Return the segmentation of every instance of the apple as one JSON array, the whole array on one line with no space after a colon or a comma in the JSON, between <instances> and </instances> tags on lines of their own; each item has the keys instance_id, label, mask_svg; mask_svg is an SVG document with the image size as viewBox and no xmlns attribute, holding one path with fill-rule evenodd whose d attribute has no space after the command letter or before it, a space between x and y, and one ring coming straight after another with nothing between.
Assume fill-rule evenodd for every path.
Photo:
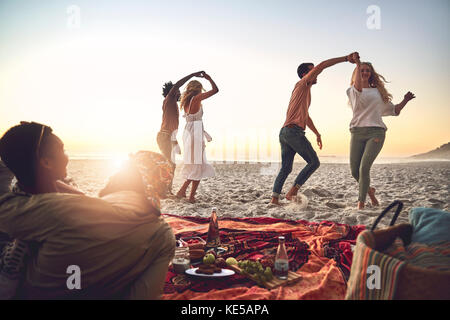
<instances>
[{"instance_id":1,"label":"apple","mask_svg":"<svg viewBox=\"0 0 450 320\"><path fill-rule=\"evenodd\" d=\"M207 254L203 257L203 263L208 265L210 264L214 264L215 262L215 256L213 254L209 253Z\"/></svg>"}]
</instances>

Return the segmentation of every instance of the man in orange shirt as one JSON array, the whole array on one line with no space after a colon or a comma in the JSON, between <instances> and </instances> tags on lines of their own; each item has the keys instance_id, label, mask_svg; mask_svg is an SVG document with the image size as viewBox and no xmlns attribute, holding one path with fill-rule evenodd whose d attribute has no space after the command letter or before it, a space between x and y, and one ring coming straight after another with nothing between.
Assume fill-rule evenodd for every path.
<instances>
[{"instance_id":1,"label":"man in orange shirt","mask_svg":"<svg viewBox=\"0 0 450 320\"><path fill-rule=\"evenodd\" d=\"M353 53L346 56L330 59L322 62L316 66L312 63L303 63L298 67L297 73L301 80L296 84L291 97L287 112L286 120L280 132L279 137L282 155L282 166L274 184L271 204L279 205L279 197L284 183L288 176L291 172L295 155L297 153L308 163L298 175L293 186L286 195L286 199L291 200L293 196L297 195L299 189L320 165L320 162L315 151L305 135L304 128L309 127L316 135L319 148L322 149L322 143L321 136L315 127L313 122L309 115L308 111L311 101L311 86L317 83L317 77L324 69L339 63L348 61L354 64Z\"/></svg>"}]
</instances>

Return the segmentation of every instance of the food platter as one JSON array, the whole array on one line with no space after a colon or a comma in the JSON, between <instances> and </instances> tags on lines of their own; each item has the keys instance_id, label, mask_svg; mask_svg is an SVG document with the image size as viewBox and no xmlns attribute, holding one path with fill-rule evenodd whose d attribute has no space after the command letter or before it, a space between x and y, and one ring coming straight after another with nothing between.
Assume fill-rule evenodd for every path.
<instances>
[{"instance_id":1,"label":"food platter","mask_svg":"<svg viewBox=\"0 0 450 320\"><path fill-rule=\"evenodd\" d=\"M220 273L218 273L216 272L212 274L204 274L196 273L196 270L199 268L190 268L185 271L185 273L191 276L201 277L206 278L218 278L227 277L235 274L235 271L229 269L225 269L223 267Z\"/></svg>"}]
</instances>

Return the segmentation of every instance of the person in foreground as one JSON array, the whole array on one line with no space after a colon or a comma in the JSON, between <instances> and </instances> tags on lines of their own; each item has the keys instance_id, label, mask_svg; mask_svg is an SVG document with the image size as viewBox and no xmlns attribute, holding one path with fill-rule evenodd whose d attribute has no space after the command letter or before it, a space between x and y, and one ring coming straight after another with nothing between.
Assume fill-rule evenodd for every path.
<instances>
[{"instance_id":1,"label":"person in foreground","mask_svg":"<svg viewBox=\"0 0 450 320\"><path fill-rule=\"evenodd\" d=\"M320 166L320 162L314 149L305 135L305 131L306 127L310 128L316 135L318 147L322 150L322 143L321 136L315 126L308 112L311 101L311 86L317 83L317 77L324 69L339 63L348 61L354 63L352 59L353 54L350 55L331 59L321 62L316 66L312 63L303 63L298 66L297 73L300 79L296 84L292 93L287 112L286 120L280 132L279 137L281 148L282 165L279 173L274 183L271 205L279 205L279 198L284 184L288 176L291 172L295 155L297 153L308 163L298 175L293 186L286 195L286 200L292 200L292 197L297 195L299 189Z\"/></svg>"},{"instance_id":2,"label":"person in foreground","mask_svg":"<svg viewBox=\"0 0 450 320\"><path fill-rule=\"evenodd\" d=\"M53 134L51 128L37 123L23 123L8 130L0 141L0 157L17 178L20 189L0 196L0 231L27 244L29 248L28 256L25 260L26 271L15 298L23 299L159 299L169 264L174 254L176 240L170 227L161 216L154 195L148 193L149 188L145 185L145 170L148 163L140 160L147 159L145 152L140 152L130 158L128 165L110 179L106 187L100 193L101 198L85 196L70 186L62 185L59 180L65 178L68 160L61 140ZM78 281L71 277L73 268L79 268ZM165 176L170 180L170 164L166 163Z\"/></svg>"},{"instance_id":3,"label":"person in foreground","mask_svg":"<svg viewBox=\"0 0 450 320\"><path fill-rule=\"evenodd\" d=\"M184 155L183 154L184 164L182 171L182 175L186 180L180 189L177 194L177 198L185 198L188 186L192 182L191 192L188 201L195 204L195 195L201 179L204 179L215 176L214 168L207 162L205 150L205 145L204 138L211 142L212 138L204 129L202 118L203 114L202 101L216 94L219 90L216 84L208 74L203 73L204 78L208 80L213 88L210 91L202 93L203 89L202 85L199 81L193 80L189 82L182 96L180 106L185 112L186 124L183 135Z\"/></svg>"},{"instance_id":4,"label":"person in foreground","mask_svg":"<svg viewBox=\"0 0 450 320\"><path fill-rule=\"evenodd\" d=\"M377 73L371 63L367 62L360 62L359 54L355 53L353 59L357 63L352 76L350 87L347 91L349 102L353 112L353 116L350 125L351 138L350 147L350 160L351 174L359 184L359 192L357 208L364 209L367 193L373 206L380 205L375 196L375 188L370 186L370 170L372 165L383 146L385 139L386 126L382 120L382 116L398 116L407 103L416 97L413 93L407 92L404 96L404 98L399 104L395 105L391 102L392 96L384 86L385 78Z\"/></svg>"},{"instance_id":5,"label":"person in foreground","mask_svg":"<svg viewBox=\"0 0 450 320\"><path fill-rule=\"evenodd\" d=\"M179 119L178 102L181 96L180 89L187 81L193 77L203 77L203 71L198 71L200 72L193 73L181 79L174 84L170 82L165 83L163 87L163 93L164 99L162 109L163 111L161 128L157 135L157 142L162 154L171 162L174 171L176 167L175 162L175 153L179 151L179 146L176 139L179 123ZM172 195L172 181L168 188L168 193Z\"/></svg>"}]
</instances>

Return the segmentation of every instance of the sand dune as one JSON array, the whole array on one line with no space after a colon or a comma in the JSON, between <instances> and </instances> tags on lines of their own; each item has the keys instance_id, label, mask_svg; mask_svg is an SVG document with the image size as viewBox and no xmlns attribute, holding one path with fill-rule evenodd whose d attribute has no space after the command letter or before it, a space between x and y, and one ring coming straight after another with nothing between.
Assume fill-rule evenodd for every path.
<instances>
[{"instance_id":1,"label":"sand dune","mask_svg":"<svg viewBox=\"0 0 450 320\"><path fill-rule=\"evenodd\" d=\"M449 160L450 158L450 142L443 145L438 148L431 151L425 153L412 156L411 158L416 159L445 159Z\"/></svg>"}]
</instances>

